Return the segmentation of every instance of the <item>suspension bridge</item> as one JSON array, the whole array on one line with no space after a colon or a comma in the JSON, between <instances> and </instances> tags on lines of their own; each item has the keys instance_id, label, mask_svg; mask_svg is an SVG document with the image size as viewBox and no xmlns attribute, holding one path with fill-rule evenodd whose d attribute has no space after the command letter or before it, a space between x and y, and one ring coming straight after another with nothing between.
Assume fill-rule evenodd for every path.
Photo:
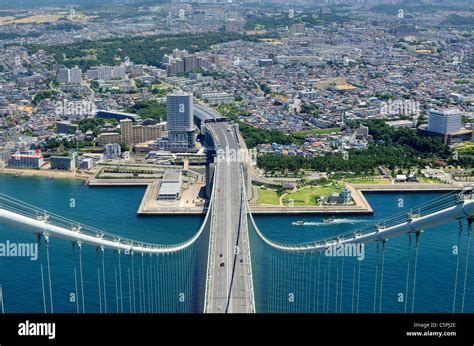
<instances>
[{"instance_id":1,"label":"suspension bridge","mask_svg":"<svg viewBox=\"0 0 474 346\"><path fill-rule=\"evenodd\" d=\"M216 155L209 173L212 190L204 221L195 234L187 241L172 245L163 245L122 237L55 214L0 193L0 225L32 234L40 248L39 261L31 263L38 266L38 296L44 313L55 313L59 292L66 289L58 286L55 268L59 264L50 260L53 246L70 246L70 284L72 288L76 313L96 312L109 313L251 313L259 312L303 313L333 313L384 312L387 305L386 256L392 248L401 253L401 247L407 248L398 262L404 274L398 276L400 289L397 296L401 312L416 312L416 300L424 294L424 288L417 286L420 258L420 247L425 237L434 236L441 225L454 224L457 238L455 267L442 269L445 281L451 281L449 292L444 292L449 303L449 312L474 311L469 294L472 275L469 271L470 245L474 212L474 194L471 187L444 195L416 208L363 228L331 237L301 244L281 243L268 238L258 227L250 211L247 195L249 160L233 160L228 152L242 148L235 126L204 107L198 107L197 111L205 121L206 130L215 151L225 149L223 155ZM0 278L0 311L7 311L8 291L5 283L7 278ZM397 248L391 247L392 240L398 239Z\"/></svg>"}]
</instances>

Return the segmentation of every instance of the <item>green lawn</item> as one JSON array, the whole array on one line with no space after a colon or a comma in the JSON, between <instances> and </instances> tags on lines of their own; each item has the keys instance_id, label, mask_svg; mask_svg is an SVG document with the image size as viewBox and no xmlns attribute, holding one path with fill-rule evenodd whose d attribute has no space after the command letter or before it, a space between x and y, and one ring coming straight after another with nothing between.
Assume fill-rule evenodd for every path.
<instances>
[{"instance_id":1,"label":"green lawn","mask_svg":"<svg viewBox=\"0 0 474 346\"><path fill-rule=\"evenodd\" d=\"M342 190L333 185L329 185L331 186L327 186L321 187L322 186L314 187L304 188L300 190L286 194L284 197L285 203L284 201L285 206L290 204L290 199L293 199L294 202L294 206L307 206L316 205L314 202L314 196L327 196L335 192L339 192Z\"/></svg>"},{"instance_id":2,"label":"green lawn","mask_svg":"<svg viewBox=\"0 0 474 346\"><path fill-rule=\"evenodd\" d=\"M344 179L344 182L354 184L389 184L391 183L389 179L376 178L372 178L368 177L370 178L352 178Z\"/></svg>"},{"instance_id":3,"label":"green lawn","mask_svg":"<svg viewBox=\"0 0 474 346\"><path fill-rule=\"evenodd\" d=\"M466 154L464 155L474 154L474 143L472 142L463 142L455 149L453 150L459 152L459 154Z\"/></svg>"},{"instance_id":4,"label":"green lawn","mask_svg":"<svg viewBox=\"0 0 474 346\"><path fill-rule=\"evenodd\" d=\"M276 191L274 190L262 188L257 188L258 194L258 198L257 203L261 205L279 205L279 198Z\"/></svg>"},{"instance_id":5,"label":"green lawn","mask_svg":"<svg viewBox=\"0 0 474 346\"><path fill-rule=\"evenodd\" d=\"M435 178L428 178L423 177L419 178L419 180L421 183L434 184L441 184L444 183L440 180Z\"/></svg>"}]
</instances>

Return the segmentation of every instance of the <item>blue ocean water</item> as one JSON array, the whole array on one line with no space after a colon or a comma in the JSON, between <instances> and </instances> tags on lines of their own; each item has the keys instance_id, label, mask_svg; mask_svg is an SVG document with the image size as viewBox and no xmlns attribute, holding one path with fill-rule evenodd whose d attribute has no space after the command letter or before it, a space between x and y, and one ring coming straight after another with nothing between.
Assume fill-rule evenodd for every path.
<instances>
[{"instance_id":1,"label":"blue ocean water","mask_svg":"<svg viewBox=\"0 0 474 346\"><path fill-rule=\"evenodd\" d=\"M106 231L142 241L166 244L178 243L190 238L198 229L203 221L203 217L137 217L136 212L144 192L143 187L86 187L81 181L65 180L51 180L47 178L0 176L0 192L66 217ZM316 311L316 306L324 304L314 299L315 274L315 258L301 257L292 265L285 264L285 259L273 254L253 233L251 237L252 259L257 311ZM368 194L367 198L375 211L373 216L353 216L337 217L335 223L324 224L321 217L306 217L307 226L293 225L301 217L289 216L259 216L255 218L257 225L269 238L277 241L296 243L329 237L339 233L344 233L417 206L439 196L434 193L410 193L406 194ZM453 246L457 244L457 224L452 223L423 233L421 237L417 274L415 312L451 312L452 304L456 258L452 253ZM42 312L44 308L40 276L39 261L32 261L28 258L1 257L0 262L0 282L2 286L6 312ZM405 293L408 238L402 237L388 241L385 251L382 312L404 312L405 298L400 302L400 293ZM76 304L70 300L71 292L75 292L74 281L72 247L70 242L52 239L50 249L51 253L54 312L76 312ZM352 298L354 266L354 261L347 260L342 269L340 259L331 262L330 271L328 312L333 311L336 295L330 296L338 290L343 292L337 300L342 311L350 312L353 304ZM375 245L366 247L366 257L361 265L360 312L373 312L375 264L380 262L376 258ZM84 276L86 312L99 312L97 280L97 250L88 248L84 252L85 263ZM35 237L0 225L0 241L35 242ZM107 300L110 311L115 311L115 291L113 266L107 272ZM472 269L467 284L464 311L474 312L474 284ZM464 274L462 269L459 282L457 311L460 307ZM288 292L296 292L296 305L287 303ZM465 259L465 235L464 231L461 253L461 270ZM164 280L175 281L177 286L182 285L170 272ZM306 275L313 275L310 281L300 279ZM182 311L172 306L165 311ZM107 260L113 263L113 254L108 254ZM399 199L403 198L403 208L399 208ZM328 264L323 261L320 280L322 285L322 268ZM340 273L344 273L344 279L339 281L334 280L341 277ZM162 301L170 299L163 295ZM408 298L411 298L411 284Z\"/></svg>"}]
</instances>

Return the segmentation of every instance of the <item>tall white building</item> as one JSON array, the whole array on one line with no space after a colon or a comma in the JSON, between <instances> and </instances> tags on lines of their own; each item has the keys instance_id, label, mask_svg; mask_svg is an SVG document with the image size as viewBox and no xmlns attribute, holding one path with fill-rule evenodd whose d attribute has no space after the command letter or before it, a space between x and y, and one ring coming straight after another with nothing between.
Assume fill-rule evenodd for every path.
<instances>
[{"instance_id":1,"label":"tall white building","mask_svg":"<svg viewBox=\"0 0 474 346\"><path fill-rule=\"evenodd\" d=\"M69 83L74 84L81 84L82 80L82 70L76 66L76 67L73 68L69 70Z\"/></svg>"},{"instance_id":2,"label":"tall white building","mask_svg":"<svg viewBox=\"0 0 474 346\"><path fill-rule=\"evenodd\" d=\"M455 133L459 132L462 126L462 112L457 109L445 109L443 110L430 110L429 114L428 125L428 131L444 135Z\"/></svg>"},{"instance_id":3,"label":"tall white building","mask_svg":"<svg viewBox=\"0 0 474 346\"><path fill-rule=\"evenodd\" d=\"M76 66L75 68L69 69L65 68L58 71L57 81L60 83L69 84L81 84L82 80L82 70Z\"/></svg>"}]
</instances>

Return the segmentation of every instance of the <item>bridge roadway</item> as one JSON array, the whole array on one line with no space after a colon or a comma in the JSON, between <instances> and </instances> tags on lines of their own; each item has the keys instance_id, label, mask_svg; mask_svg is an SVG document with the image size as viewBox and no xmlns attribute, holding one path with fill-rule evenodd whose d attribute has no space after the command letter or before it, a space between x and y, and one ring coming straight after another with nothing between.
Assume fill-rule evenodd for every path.
<instances>
[{"instance_id":1,"label":"bridge roadway","mask_svg":"<svg viewBox=\"0 0 474 346\"><path fill-rule=\"evenodd\" d=\"M241 165L238 158L239 145L234 128L229 122L215 122L206 125L212 136L217 154L215 162L215 172L216 176L215 185L214 203L212 214L206 294L205 313L250 313L254 312L252 277L248 231L246 221L243 197L243 178L241 170ZM208 108L200 107L200 112L205 112Z\"/></svg>"}]
</instances>

